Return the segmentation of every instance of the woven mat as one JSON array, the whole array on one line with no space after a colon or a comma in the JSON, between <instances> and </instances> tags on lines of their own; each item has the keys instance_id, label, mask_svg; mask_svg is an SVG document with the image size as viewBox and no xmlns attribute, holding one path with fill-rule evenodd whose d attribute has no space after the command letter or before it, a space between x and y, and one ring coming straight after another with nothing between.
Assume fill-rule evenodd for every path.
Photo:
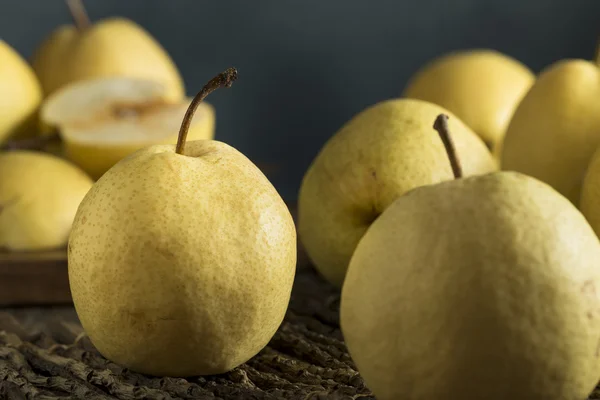
<instances>
[{"instance_id":1,"label":"woven mat","mask_svg":"<svg viewBox=\"0 0 600 400\"><path fill-rule=\"evenodd\" d=\"M359 375L346 350L338 324L339 293L315 274L311 268L303 267L298 270L289 310L282 325L267 347L247 363L224 375L186 379L150 377L132 372L103 358L95 349L83 332L72 307L37 309L28 308L22 309L0 310L0 399L212 399L341 399L374 399ZM600 400L600 387L588 399Z\"/></svg>"},{"instance_id":2,"label":"woven mat","mask_svg":"<svg viewBox=\"0 0 600 400\"><path fill-rule=\"evenodd\" d=\"M95 349L84 333L72 308L0 310L0 398L19 399L267 399L374 399L356 370L344 345L338 323L339 293L319 278L309 267L298 270L289 310L282 325L267 347L247 363L224 375L183 379L150 377L129 371L103 358Z\"/></svg>"}]
</instances>

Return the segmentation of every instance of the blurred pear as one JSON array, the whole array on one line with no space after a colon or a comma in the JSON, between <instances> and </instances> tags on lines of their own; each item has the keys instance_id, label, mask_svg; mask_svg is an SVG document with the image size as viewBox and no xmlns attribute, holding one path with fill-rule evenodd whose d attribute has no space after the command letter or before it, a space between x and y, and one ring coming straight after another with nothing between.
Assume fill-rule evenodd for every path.
<instances>
[{"instance_id":1,"label":"blurred pear","mask_svg":"<svg viewBox=\"0 0 600 400\"><path fill-rule=\"evenodd\" d=\"M80 1L67 1L77 25L66 25L58 27L53 33L42 42L32 58L32 65L40 80L45 96L49 95L70 82L105 77L123 76L155 80L166 86L169 100L180 101L185 96L184 83L176 65L167 52L151 34L133 21L122 17L110 17L91 24Z\"/></svg>"},{"instance_id":2,"label":"blurred pear","mask_svg":"<svg viewBox=\"0 0 600 400\"><path fill-rule=\"evenodd\" d=\"M4 142L9 138L31 137L37 134L38 110L42 97L42 92L38 79L29 65L8 43L0 39L0 143Z\"/></svg>"}]
</instances>

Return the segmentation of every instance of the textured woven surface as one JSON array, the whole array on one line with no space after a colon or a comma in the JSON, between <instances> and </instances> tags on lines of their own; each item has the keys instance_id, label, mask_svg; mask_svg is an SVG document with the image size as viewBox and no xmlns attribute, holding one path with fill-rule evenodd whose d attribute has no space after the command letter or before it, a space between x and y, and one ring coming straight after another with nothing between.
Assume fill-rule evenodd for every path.
<instances>
[{"instance_id":1,"label":"textured woven surface","mask_svg":"<svg viewBox=\"0 0 600 400\"><path fill-rule=\"evenodd\" d=\"M0 311L0 398L17 399L56 399L60 398L115 399L373 399L356 370L344 346L338 324L339 295L333 288L324 282L310 268L301 268L298 272L289 310L285 320L267 348L247 363L225 375L187 379L155 378L134 373L108 361L99 354L82 331L73 309L69 307L46 309L15 309Z\"/></svg>"},{"instance_id":2,"label":"textured woven surface","mask_svg":"<svg viewBox=\"0 0 600 400\"><path fill-rule=\"evenodd\" d=\"M289 310L284 322L268 346L252 360L231 372L220 376L198 377L190 379L154 378L131 372L103 358L95 349L83 332L72 307L52 308L29 308L0 310L0 399L256 399L374 399L356 370L345 348L338 323L339 293L323 281L309 268L299 268ZM596 389L589 399L600 400L600 389Z\"/></svg>"}]
</instances>

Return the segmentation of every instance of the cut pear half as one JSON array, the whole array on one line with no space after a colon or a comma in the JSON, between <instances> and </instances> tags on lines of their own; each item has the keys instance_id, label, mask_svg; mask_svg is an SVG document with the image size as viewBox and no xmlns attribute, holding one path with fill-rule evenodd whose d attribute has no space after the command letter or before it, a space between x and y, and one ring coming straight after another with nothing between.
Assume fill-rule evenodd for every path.
<instances>
[{"instance_id":1,"label":"cut pear half","mask_svg":"<svg viewBox=\"0 0 600 400\"><path fill-rule=\"evenodd\" d=\"M56 127L63 141L65 156L83 169L96 180L121 159L141 148L156 144L175 144L181 124L191 100L187 98L180 102L169 101L167 88L157 81L126 77L110 77L76 82L67 85L52 94L43 104L41 110L41 118L45 124ZM214 108L208 103L202 102L192 119L187 140L214 139L215 119Z\"/></svg>"}]
</instances>

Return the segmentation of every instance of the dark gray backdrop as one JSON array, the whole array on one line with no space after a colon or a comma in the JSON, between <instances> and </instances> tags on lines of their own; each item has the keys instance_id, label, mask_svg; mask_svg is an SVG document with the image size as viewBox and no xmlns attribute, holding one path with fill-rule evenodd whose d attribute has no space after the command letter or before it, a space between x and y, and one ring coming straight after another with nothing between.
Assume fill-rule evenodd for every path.
<instances>
[{"instance_id":1,"label":"dark gray backdrop","mask_svg":"<svg viewBox=\"0 0 600 400\"><path fill-rule=\"evenodd\" d=\"M267 174L286 200L294 200L304 171L325 141L350 117L367 106L400 93L408 77L423 63L442 52L470 47L490 47L516 57L537 71L557 59L568 57L591 58L595 48L600 16L600 0L405 0L212 0L86 0L86 5L92 20L117 14L131 18L147 29L167 48L183 74L189 94L193 94L213 75L230 66L238 67L239 79L231 90L213 94L209 101L217 107L217 138L235 146L256 162L279 164L282 168ZM0 0L0 36L28 58L43 37L58 24L70 22L70 18L62 0Z\"/></svg>"}]
</instances>

